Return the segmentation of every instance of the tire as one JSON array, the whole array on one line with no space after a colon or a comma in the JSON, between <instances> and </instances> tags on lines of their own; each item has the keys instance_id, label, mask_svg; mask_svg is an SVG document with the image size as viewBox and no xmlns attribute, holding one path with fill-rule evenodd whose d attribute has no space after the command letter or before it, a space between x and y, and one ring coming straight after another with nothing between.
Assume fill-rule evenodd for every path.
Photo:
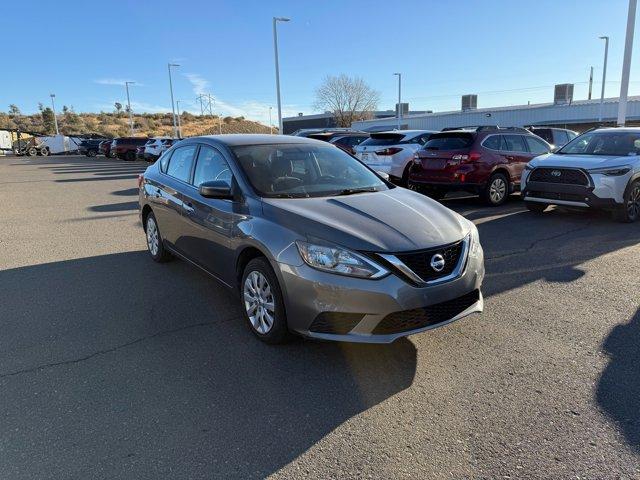
<instances>
[{"instance_id":1,"label":"tire","mask_svg":"<svg viewBox=\"0 0 640 480\"><path fill-rule=\"evenodd\" d=\"M404 170L401 178L399 182L399 186L406 188L408 188L408 181L411 165L411 160L407 165Z\"/></svg>"},{"instance_id":2,"label":"tire","mask_svg":"<svg viewBox=\"0 0 640 480\"><path fill-rule=\"evenodd\" d=\"M40 150L40 155L45 157L49 155L49 149L45 147Z\"/></svg>"},{"instance_id":3,"label":"tire","mask_svg":"<svg viewBox=\"0 0 640 480\"><path fill-rule=\"evenodd\" d=\"M524 201L525 205L527 209L531 212L538 214L540 214L544 212L548 206L549 205L542 203Z\"/></svg>"},{"instance_id":4,"label":"tire","mask_svg":"<svg viewBox=\"0 0 640 480\"><path fill-rule=\"evenodd\" d=\"M26 152L27 156L36 156L37 154L37 149L34 147L29 147Z\"/></svg>"},{"instance_id":5,"label":"tire","mask_svg":"<svg viewBox=\"0 0 640 480\"><path fill-rule=\"evenodd\" d=\"M97 155L97 151L93 150L89 150L87 153L87 156L90 157L96 157Z\"/></svg>"},{"instance_id":6,"label":"tire","mask_svg":"<svg viewBox=\"0 0 640 480\"><path fill-rule=\"evenodd\" d=\"M124 160L127 161L135 161L136 159L136 153L132 151L128 151L124 156Z\"/></svg>"},{"instance_id":7,"label":"tire","mask_svg":"<svg viewBox=\"0 0 640 480\"><path fill-rule=\"evenodd\" d=\"M509 195L509 182L506 176L502 173L494 173L489 179L489 180L481 195L485 203L491 206L498 206L505 203Z\"/></svg>"},{"instance_id":8,"label":"tire","mask_svg":"<svg viewBox=\"0 0 640 480\"><path fill-rule=\"evenodd\" d=\"M170 260L172 257L170 253L165 249L157 223L157 221L152 211L145 217L145 232L147 240L147 245L150 256L155 261L159 263L163 263Z\"/></svg>"},{"instance_id":9,"label":"tire","mask_svg":"<svg viewBox=\"0 0 640 480\"><path fill-rule=\"evenodd\" d=\"M251 331L262 341L269 344L279 344L287 342L291 337L288 327L281 290L276 276L267 260L263 256L251 260L247 265L244 270L240 286L241 302L242 311Z\"/></svg>"},{"instance_id":10,"label":"tire","mask_svg":"<svg viewBox=\"0 0 640 480\"><path fill-rule=\"evenodd\" d=\"M613 211L613 216L614 220L625 223L632 223L638 221L640 218L640 180L635 180L627 188L624 195L624 204Z\"/></svg>"}]
</instances>

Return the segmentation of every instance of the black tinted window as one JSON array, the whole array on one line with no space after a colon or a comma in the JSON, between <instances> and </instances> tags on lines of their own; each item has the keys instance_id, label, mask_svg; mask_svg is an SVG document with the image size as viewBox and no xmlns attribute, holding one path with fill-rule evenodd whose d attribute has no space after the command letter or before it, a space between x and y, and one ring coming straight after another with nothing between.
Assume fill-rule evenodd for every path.
<instances>
[{"instance_id":1,"label":"black tinted window","mask_svg":"<svg viewBox=\"0 0 640 480\"><path fill-rule=\"evenodd\" d=\"M503 135L505 143L505 150L515 152L529 152L525 145L523 135Z\"/></svg>"},{"instance_id":2,"label":"black tinted window","mask_svg":"<svg viewBox=\"0 0 640 480\"><path fill-rule=\"evenodd\" d=\"M482 144L485 148L487 148L495 150L501 150L502 148L502 139L501 135L492 135L488 137L487 137Z\"/></svg>"},{"instance_id":3,"label":"black tinted window","mask_svg":"<svg viewBox=\"0 0 640 480\"><path fill-rule=\"evenodd\" d=\"M373 134L372 136L361 143L362 146L383 146L396 145L403 142L405 135L401 134L393 134Z\"/></svg>"},{"instance_id":4,"label":"black tinted window","mask_svg":"<svg viewBox=\"0 0 640 480\"><path fill-rule=\"evenodd\" d=\"M450 133L444 133L434 134L430 136L429 140L425 143L424 148L426 150L436 150L445 151L458 150L470 148L473 143L474 139L473 135L469 133L459 132L452 132Z\"/></svg>"},{"instance_id":5,"label":"black tinted window","mask_svg":"<svg viewBox=\"0 0 640 480\"><path fill-rule=\"evenodd\" d=\"M546 141L550 144L554 142L554 141L551 129L533 129L532 132Z\"/></svg>"},{"instance_id":6,"label":"black tinted window","mask_svg":"<svg viewBox=\"0 0 640 480\"><path fill-rule=\"evenodd\" d=\"M189 181L195 151L196 147L192 145L176 148L171 156L166 172L169 175L180 180L187 182Z\"/></svg>"},{"instance_id":7,"label":"black tinted window","mask_svg":"<svg viewBox=\"0 0 640 480\"><path fill-rule=\"evenodd\" d=\"M549 152L549 147L542 141L532 136L526 136L525 139L528 145L530 152L535 155L539 155L544 154Z\"/></svg>"},{"instance_id":8,"label":"black tinted window","mask_svg":"<svg viewBox=\"0 0 640 480\"><path fill-rule=\"evenodd\" d=\"M197 159L195 168L193 184L198 186L207 181L224 180L230 184L232 175L228 165L226 161L220 152L214 148L206 146L201 146Z\"/></svg>"}]
</instances>

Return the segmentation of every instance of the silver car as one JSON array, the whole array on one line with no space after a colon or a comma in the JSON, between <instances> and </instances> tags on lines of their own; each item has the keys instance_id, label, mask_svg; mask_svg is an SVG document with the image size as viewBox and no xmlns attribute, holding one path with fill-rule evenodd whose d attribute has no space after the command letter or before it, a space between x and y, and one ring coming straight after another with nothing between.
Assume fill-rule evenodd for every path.
<instances>
[{"instance_id":1,"label":"silver car","mask_svg":"<svg viewBox=\"0 0 640 480\"><path fill-rule=\"evenodd\" d=\"M139 178L140 217L145 230L149 254L158 263L177 256L202 269L238 293L248 326L264 342L280 343L293 333L319 339L387 344L400 337L441 326L483 309L481 286L484 274L483 253L475 225L437 202L415 192L392 185L347 153L324 142L299 137L267 135L223 135L185 139L170 149Z\"/></svg>"}]
</instances>

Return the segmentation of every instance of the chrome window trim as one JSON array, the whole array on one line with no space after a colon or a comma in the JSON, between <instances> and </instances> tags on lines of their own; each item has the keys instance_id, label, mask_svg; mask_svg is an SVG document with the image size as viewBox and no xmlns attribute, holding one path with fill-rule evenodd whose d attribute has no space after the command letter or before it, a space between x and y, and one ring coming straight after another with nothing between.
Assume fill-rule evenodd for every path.
<instances>
[{"instance_id":1,"label":"chrome window trim","mask_svg":"<svg viewBox=\"0 0 640 480\"><path fill-rule=\"evenodd\" d=\"M382 258L391 264L413 281L416 284L423 287L437 285L451 281L460 277L466 268L471 238L471 234L469 234L462 239L463 246L457 265L451 273L443 277L426 282L397 257L395 255L387 254L377 254ZM432 250L430 247L428 250Z\"/></svg>"}]
</instances>

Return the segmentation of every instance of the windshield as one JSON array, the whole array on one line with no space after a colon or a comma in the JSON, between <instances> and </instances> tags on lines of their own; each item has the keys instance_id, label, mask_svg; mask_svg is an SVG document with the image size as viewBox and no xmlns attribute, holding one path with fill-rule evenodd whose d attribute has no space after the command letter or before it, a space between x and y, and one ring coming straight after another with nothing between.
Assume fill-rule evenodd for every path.
<instances>
[{"instance_id":1,"label":"windshield","mask_svg":"<svg viewBox=\"0 0 640 480\"><path fill-rule=\"evenodd\" d=\"M301 144L270 144L260 145L237 146L232 149L253 188L263 197L275 197L288 198L344 195L370 191L380 191L388 189L387 185L369 169L345 152L333 146Z\"/></svg>"},{"instance_id":2,"label":"windshield","mask_svg":"<svg viewBox=\"0 0 640 480\"><path fill-rule=\"evenodd\" d=\"M578 154L608 156L621 156L636 155L640 154L640 132L617 131L599 132L584 133L568 143L556 153L563 154Z\"/></svg>"}]
</instances>

